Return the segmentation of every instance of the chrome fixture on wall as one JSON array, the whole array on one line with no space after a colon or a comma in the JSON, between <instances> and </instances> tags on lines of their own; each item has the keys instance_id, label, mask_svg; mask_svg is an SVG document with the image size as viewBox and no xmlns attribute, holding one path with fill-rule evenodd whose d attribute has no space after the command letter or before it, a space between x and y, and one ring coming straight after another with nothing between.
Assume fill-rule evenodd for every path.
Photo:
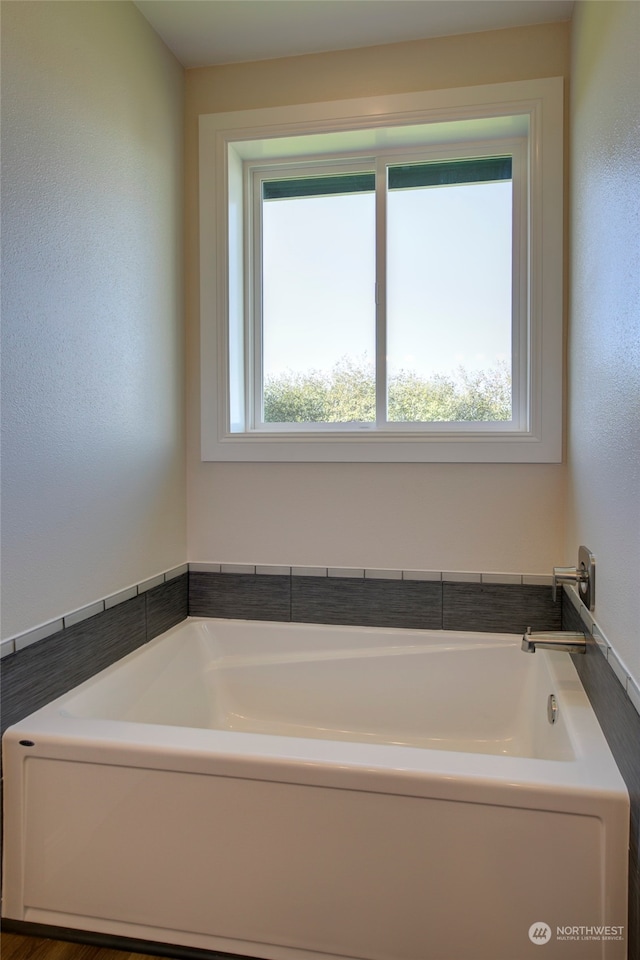
<instances>
[{"instance_id":1,"label":"chrome fixture on wall","mask_svg":"<svg viewBox=\"0 0 640 960\"><path fill-rule=\"evenodd\" d=\"M578 567L554 567L552 591L554 603L557 598L557 585L565 583L576 583L578 587L579 597L589 610L593 610L595 606L595 556L584 546L579 546Z\"/></svg>"}]
</instances>

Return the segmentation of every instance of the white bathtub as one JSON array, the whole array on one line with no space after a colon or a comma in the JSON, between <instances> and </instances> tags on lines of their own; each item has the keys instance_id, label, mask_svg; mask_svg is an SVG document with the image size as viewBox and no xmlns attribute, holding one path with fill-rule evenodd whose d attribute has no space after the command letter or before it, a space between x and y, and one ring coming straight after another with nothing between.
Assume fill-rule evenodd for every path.
<instances>
[{"instance_id":1,"label":"white bathtub","mask_svg":"<svg viewBox=\"0 0 640 960\"><path fill-rule=\"evenodd\" d=\"M11 728L5 735L5 847L3 916L16 920L276 960L527 960L623 960L626 949L628 794L567 653L521 653L520 639L512 636L190 619ZM548 695L556 696L559 718L552 726L547 719ZM529 937L546 925L548 941Z\"/></svg>"}]
</instances>

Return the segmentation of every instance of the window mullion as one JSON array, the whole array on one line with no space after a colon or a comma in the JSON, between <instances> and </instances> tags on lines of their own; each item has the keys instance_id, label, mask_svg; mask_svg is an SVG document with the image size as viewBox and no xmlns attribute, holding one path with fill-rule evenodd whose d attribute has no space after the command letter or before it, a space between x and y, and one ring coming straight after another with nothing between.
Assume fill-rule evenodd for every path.
<instances>
[{"instance_id":1,"label":"window mullion","mask_svg":"<svg viewBox=\"0 0 640 960\"><path fill-rule=\"evenodd\" d=\"M376 425L379 429L387 424L387 339L386 316L387 232L386 226L387 194L387 166L384 158L377 158L376 163L376 237L375 241L376 255L376 351L375 368L376 390Z\"/></svg>"}]
</instances>

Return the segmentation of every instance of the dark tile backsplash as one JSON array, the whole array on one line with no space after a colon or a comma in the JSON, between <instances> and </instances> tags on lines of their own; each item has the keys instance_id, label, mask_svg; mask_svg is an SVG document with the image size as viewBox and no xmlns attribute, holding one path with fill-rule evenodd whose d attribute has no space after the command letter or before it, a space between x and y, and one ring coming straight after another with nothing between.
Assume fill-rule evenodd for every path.
<instances>
[{"instance_id":1,"label":"dark tile backsplash","mask_svg":"<svg viewBox=\"0 0 640 960\"><path fill-rule=\"evenodd\" d=\"M573 655L572 660L627 787L630 799L629 902L628 935L630 960L640 960L640 716L606 660L597 643L587 643L586 655ZM570 603L564 603L562 629L581 631L589 635L575 607Z\"/></svg>"},{"instance_id":2,"label":"dark tile backsplash","mask_svg":"<svg viewBox=\"0 0 640 960\"><path fill-rule=\"evenodd\" d=\"M450 630L492 632L524 633L529 625L534 630L560 630L562 602L553 602L550 588L546 586L534 586L444 582L443 587L443 629Z\"/></svg>"},{"instance_id":3,"label":"dark tile backsplash","mask_svg":"<svg viewBox=\"0 0 640 960\"><path fill-rule=\"evenodd\" d=\"M2 730L58 697L188 616L188 575L184 574L127 601L60 631L3 659L1 675L2 712L1 725Z\"/></svg>"},{"instance_id":4,"label":"dark tile backsplash","mask_svg":"<svg viewBox=\"0 0 640 960\"><path fill-rule=\"evenodd\" d=\"M491 584L351 577L281 576L191 572L189 609L190 615L354 625L523 633L529 624L535 629L560 629L561 602L552 603L550 586Z\"/></svg>"},{"instance_id":5,"label":"dark tile backsplash","mask_svg":"<svg viewBox=\"0 0 640 960\"><path fill-rule=\"evenodd\" d=\"M441 583L418 581L384 580L380 579L309 577L291 577L291 621L406 628L440 628L442 624L442 590Z\"/></svg>"},{"instance_id":6,"label":"dark tile backsplash","mask_svg":"<svg viewBox=\"0 0 640 960\"><path fill-rule=\"evenodd\" d=\"M59 632L2 660L2 729L13 723L66 692L146 641L146 599L142 595Z\"/></svg>"},{"instance_id":7,"label":"dark tile backsplash","mask_svg":"<svg viewBox=\"0 0 640 960\"><path fill-rule=\"evenodd\" d=\"M147 599L147 641L152 639L186 618L189 614L189 574L183 574L147 591L145 595Z\"/></svg>"},{"instance_id":8,"label":"dark tile backsplash","mask_svg":"<svg viewBox=\"0 0 640 960\"><path fill-rule=\"evenodd\" d=\"M291 620L291 589L289 576L263 576L248 574L223 574L190 572L189 613L194 616L284 621Z\"/></svg>"}]
</instances>

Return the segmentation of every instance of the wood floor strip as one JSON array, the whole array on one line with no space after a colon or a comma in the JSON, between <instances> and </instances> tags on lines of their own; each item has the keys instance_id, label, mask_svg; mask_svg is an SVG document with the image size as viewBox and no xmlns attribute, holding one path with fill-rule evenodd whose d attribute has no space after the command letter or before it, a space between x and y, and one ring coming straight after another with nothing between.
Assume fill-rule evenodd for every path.
<instances>
[{"instance_id":1,"label":"wood floor strip","mask_svg":"<svg viewBox=\"0 0 640 960\"><path fill-rule=\"evenodd\" d=\"M76 943L30 937L4 931L1 938L2 960L163 960L146 955Z\"/></svg>"}]
</instances>

